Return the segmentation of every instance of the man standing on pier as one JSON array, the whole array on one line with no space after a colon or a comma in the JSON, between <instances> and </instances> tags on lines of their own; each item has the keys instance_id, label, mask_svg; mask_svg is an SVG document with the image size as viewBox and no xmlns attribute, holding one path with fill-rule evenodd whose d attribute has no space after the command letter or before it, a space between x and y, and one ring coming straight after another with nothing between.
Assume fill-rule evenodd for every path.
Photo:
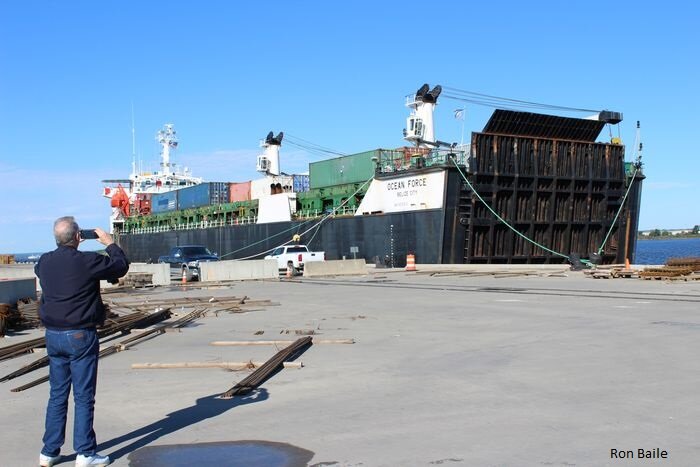
<instances>
[{"instance_id":1,"label":"man standing on pier","mask_svg":"<svg viewBox=\"0 0 700 467\"><path fill-rule=\"evenodd\" d=\"M72 386L74 394L75 409L73 442L76 453L76 467L105 466L110 463L109 457L96 454L97 444L93 426L99 347L96 327L104 322L105 310L100 294L100 280L116 281L127 273L129 266L125 254L108 233L99 228L95 229L96 240L106 246L106 255L93 252L78 251L81 236L78 224L72 216L58 218L54 224L54 234L57 246L55 250L42 255L34 270L39 279L42 291L40 307L40 318L46 329L46 345L49 361L50 395L46 412L44 444L40 454L40 467L52 467L60 458L60 451L65 439L68 399Z\"/></svg>"}]
</instances>

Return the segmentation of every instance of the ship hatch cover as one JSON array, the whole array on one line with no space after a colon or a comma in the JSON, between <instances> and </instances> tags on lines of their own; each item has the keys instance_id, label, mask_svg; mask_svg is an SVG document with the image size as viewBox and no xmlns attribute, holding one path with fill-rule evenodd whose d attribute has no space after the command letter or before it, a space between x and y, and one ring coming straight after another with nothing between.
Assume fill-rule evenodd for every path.
<instances>
[{"instance_id":1,"label":"ship hatch cover","mask_svg":"<svg viewBox=\"0 0 700 467\"><path fill-rule=\"evenodd\" d=\"M489 133L540 138L595 142L606 123L602 121L556 116L498 109L494 112L484 128L483 133Z\"/></svg>"}]
</instances>

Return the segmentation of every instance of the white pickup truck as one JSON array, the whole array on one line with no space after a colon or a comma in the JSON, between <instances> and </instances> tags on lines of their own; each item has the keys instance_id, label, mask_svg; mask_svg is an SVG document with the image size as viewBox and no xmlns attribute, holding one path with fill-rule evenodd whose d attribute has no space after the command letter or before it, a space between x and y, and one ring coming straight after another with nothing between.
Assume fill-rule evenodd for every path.
<instances>
[{"instance_id":1,"label":"white pickup truck","mask_svg":"<svg viewBox=\"0 0 700 467\"><path fill-rule=\"evenodd\" d=\"M305 263L325 260L325 252L315 252L309 251L308 247L304 245L288 245L279 247L272 251L270 255L266 256L265 259L277 259L279 270L286 270L291 266L294 273L299 273L303 271Z\"/></svg>"}]
</instances>

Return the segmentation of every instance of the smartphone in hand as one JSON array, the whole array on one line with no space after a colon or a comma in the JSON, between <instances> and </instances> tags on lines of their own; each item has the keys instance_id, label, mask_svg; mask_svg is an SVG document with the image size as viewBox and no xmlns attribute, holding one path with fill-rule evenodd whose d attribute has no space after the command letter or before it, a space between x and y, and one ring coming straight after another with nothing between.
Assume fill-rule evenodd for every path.
<instances>
[{"instance_id":1,"label":"smartphone in hand","mask_svg":"<svg viewBox=\"0 0 700 467\"><path fill-rule=\"evenodd\" d=\"M98 237L95 230L93 229L81 229L79 232L80 238L84 240L91 239L97 239Z\"/></svg>"}]
</instances>

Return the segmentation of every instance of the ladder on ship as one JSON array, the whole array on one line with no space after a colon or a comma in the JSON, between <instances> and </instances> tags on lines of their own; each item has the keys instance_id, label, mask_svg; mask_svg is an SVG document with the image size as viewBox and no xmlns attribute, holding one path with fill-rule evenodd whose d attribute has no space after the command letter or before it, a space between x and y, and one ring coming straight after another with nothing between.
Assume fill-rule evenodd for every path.
<instances>
[{"instance_id":1,"label":"ladder on ship","mask_svg":"<svg viewBox=\"0 0 700 467\"><path fill-rule=\"evenodd\" d=\"M464 234L463 264L470 263L471 251L470 247L471 243L471 236L472 212L473 200L472 191L464 180L461 179L458 204L458 216L459 224L465 229Z\"/></svg>"}]
</instances>

